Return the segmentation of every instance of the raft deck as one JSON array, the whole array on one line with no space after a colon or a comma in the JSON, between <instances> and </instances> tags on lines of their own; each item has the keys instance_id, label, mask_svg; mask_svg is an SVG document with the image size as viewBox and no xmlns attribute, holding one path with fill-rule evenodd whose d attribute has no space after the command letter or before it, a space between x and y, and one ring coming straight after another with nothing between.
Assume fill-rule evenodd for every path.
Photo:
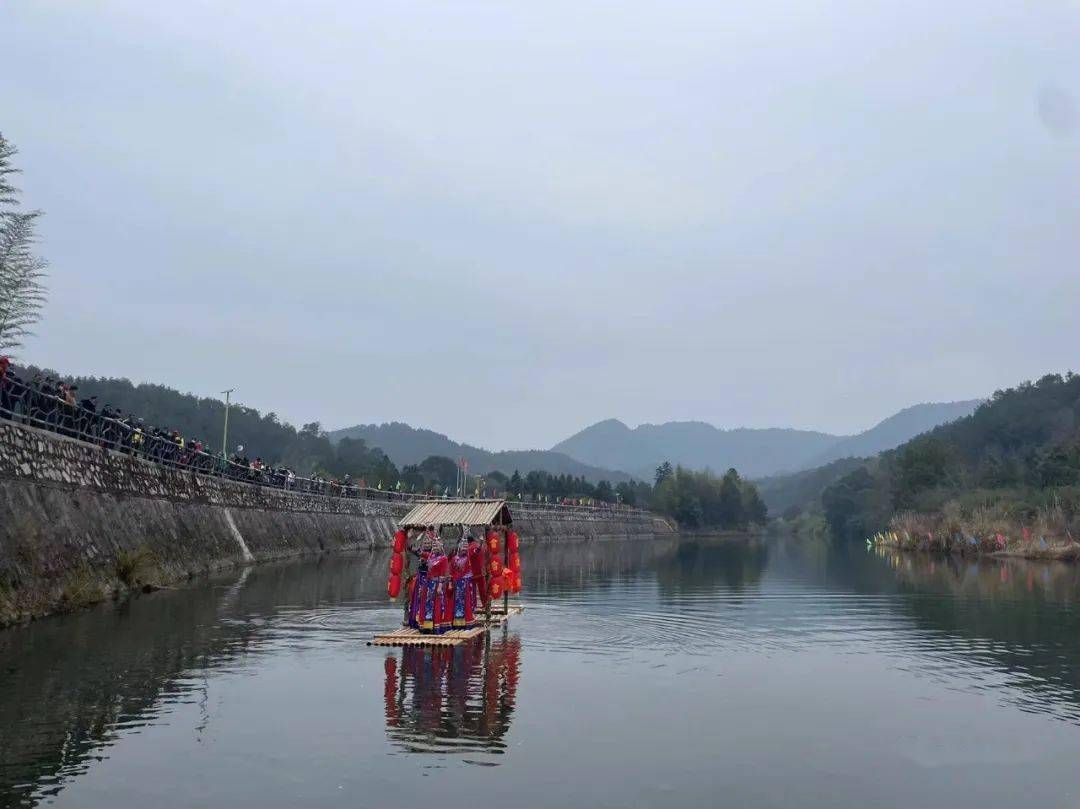
<instances>
[{"instance_id":1,"label":"raft deck","mask_svg":"<svg viewBox=\"0 0 1080 809\"><path fill-rule=\"evenodd\" d=\"M378 646L455 646L477 637L506 622L510 616L521 614L524 608L520 605L510 606L508 612L493 609L490 620L470 629L453 629L439 635L422 633L411 627L403 627L397 630L377 635L367 644Z\"/></svg>"}]
</instances>

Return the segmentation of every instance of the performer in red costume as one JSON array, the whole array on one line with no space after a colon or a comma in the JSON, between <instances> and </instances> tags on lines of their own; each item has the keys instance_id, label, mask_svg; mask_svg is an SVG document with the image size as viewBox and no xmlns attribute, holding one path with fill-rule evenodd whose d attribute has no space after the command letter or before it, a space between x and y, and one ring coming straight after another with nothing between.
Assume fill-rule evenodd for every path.
<instances>
[{"instance_id":1,"label":"performer in red costume","mask_svg":"<svg viewBox=\"0 0 1080 809\"><path fill-rule=\"evenodd\" d=\"M450 561L450 568L453 585L453 601L452 624L454 629L462 629L471 628L475 625L476 595L467 540L462 539L458 546L457 552Z\"/></svg>"},{"instance_id":2,"label":"performer in red costume","mask_svg":"<svg viewBox=\"0 0 1080 809\"><path fill-rule=\"evenodd\" d=\"M420 632L430 634L440 634L451 628L453 610L449 561L443 549L441 539L435 539L427 566L427 578L425 592L421 594L422 602L422 612L419 627Z\"/></svg>"}]
</instances>

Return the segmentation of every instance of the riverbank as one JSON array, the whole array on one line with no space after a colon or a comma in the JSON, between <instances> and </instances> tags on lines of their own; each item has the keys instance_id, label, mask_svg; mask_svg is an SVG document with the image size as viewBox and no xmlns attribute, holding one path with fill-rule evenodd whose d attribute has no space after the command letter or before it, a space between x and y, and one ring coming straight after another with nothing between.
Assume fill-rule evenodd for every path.
<instances>
[{"instance_id":1,"label":"riverbank","mask_svg":"<svg viewBox=\"0 0 1080 809\"><path fill-rule=\"evenodd\" d=\"M992 556L1065 561L1080 561L1080 543L1076 542L1064 514L1058 509L1038 510L1030 520L1021 520L1001 510L982 509L975 511L933 515L906 513L893 517L887 530L867 539L870 545L913 551L921 551L966 556Z\"/></svg>"},{"instance_id":2,"label":"riverbank","mask_svg":"<svg viewBox=\"0 0 1080 809\"><path fill-rule=\"evenodd\" d=\"M5 421L0 422L0 627L82 607L135 592L171 586L208 573L249 564L389 545L397 521L412 503L290 491L212 476L164 465L57 434ZM513 507L516 528L526 541L578 541L649 538L674 532L664 520L647 515L604 513L587 510L519 506Z\"/></svg>"}]
</instances>

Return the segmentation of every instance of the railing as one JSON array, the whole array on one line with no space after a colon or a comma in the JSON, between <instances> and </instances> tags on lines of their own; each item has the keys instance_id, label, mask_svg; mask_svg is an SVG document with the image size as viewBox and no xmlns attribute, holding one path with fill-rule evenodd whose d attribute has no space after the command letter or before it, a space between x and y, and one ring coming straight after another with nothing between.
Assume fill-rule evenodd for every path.
<instances>
[{"instance_id":1,"label":"railing","mask_svg":"<svg viewBox=\"0 0 1080 809\"><path fill-rule=\"evenodd\" d=\"M402 501L422 499L415 495L346 485L333 481L297 476L288 469L239 464L220 453L214 454L170 436L160 434L138 422L107 417L26 383L9 373L0 385L0 418L32 426L167 466L203 474L290 491L341 497Z\"/></svg>"},{"instance_id":2,"label":"railing","mask_svg":"<svg viewBox=\"0 0 1080 809\"><path fill-rule=\"evenodd\" d=\"M238 464L221 453L214 454L143 425L141 421L113 418L81 406L19 379L10 370L0 378L0 418L35 427L170 467L246 483L289 491L345 498L376 500L406 503L442 499L436 496L349 485L317 478L299 477L288 469ZM619 504L587 505L570 505L517 499L510 495L505 498L527 510L570 514L577 513L590 515L595 519L605 516L650 519L654 516L651 512Z\"/></svg>"}]
</instances>

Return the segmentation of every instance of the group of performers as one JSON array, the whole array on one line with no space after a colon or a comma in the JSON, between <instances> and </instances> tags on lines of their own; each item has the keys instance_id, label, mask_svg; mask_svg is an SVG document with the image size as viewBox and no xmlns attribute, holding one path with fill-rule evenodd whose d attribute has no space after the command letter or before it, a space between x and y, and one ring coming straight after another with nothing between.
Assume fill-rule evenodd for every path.
<instances>
[{"instance_id":1,"label":"group of performers","mask_svg":"<svg viewBox=\"0 0 1080 809\"><path fill-rule=\"evenodd\" d=\"M417 573L407 581L404 624L429 634L440 634L452 629L466 629L474 627L478 620L478 612L486 603L484 575L484 549L475 536L467 532L458 544L453 556L447 555L441 538L434 525L428 525L420 537L419 545L407 548L418 560Z\"/></svg>"}]
</instances>

